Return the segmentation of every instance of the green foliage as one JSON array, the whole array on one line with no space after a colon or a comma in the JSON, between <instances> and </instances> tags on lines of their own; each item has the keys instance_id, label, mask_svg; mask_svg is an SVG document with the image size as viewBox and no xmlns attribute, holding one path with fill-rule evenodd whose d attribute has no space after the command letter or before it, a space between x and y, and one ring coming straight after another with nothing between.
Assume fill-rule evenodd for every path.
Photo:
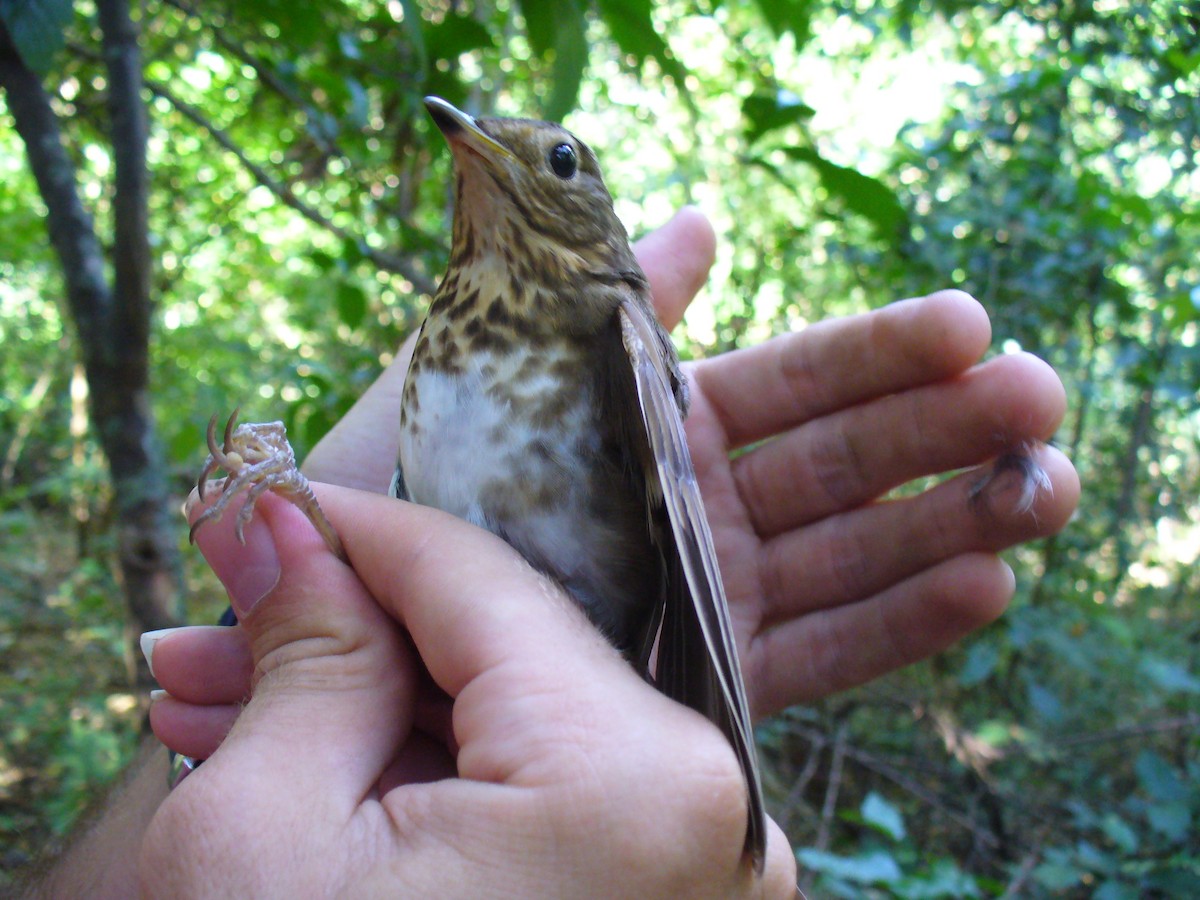
<instances>
[{"instance_id":1,"label":"green foliage","mask_svg":"<svg viewBox=\"0 0 1200 900\"><path fill-rule=\"evenodd\" d=\"M64 29L71 20L73 12L73 0L0 0L0 20L8 31L14 46L27 66L38 73L45 73L51 68L55 55L63 48L65 34Z\"/></svg>"},{"instance_id":2,"label":"green foliage","mask_svg":"<svg viewBox=\"0 0 1200 900\"><path fill-rule=\"evenodd\" d=\"M706 354L950 285L972 291L991 312L997 353L1026 348L1050 361L1066 383L1070 413L1058 442L1079 467L1085 487L1081 513L1064 534L1012 554L1018 599L1000 622L931 663L769 722L761 730L773 800L816 897L1188 896L1200 881L1198 729L1200 418L1200 207L1200 55L1196 17L1178 4L812 3L801 0L631 0L435 3L365 0L303 5L271 0L195 4L182 1L145 6L141 26L150 113L151 233L156 261L154 379L157 418L181 501L203 458L201 435L210 414L241 404L244 419L283 418L301 455L352 405L419 320L427 291L446 262L449 160L419 101L431 92L479 113L559 115L598 151L621 214L634 234L661 223L679 203L699 204L721 234L715 274L679 334L685 354ZM111 570L110 496L86 416L40 198L0 105L0 647L1 651L0 834L24 855L65 825L130 751L138 722L126 692L124 620ZM89 7L64 2L0 3L0 14L24 58L44 70L103 243L111 244L112 169L104 71ZM192 618L211 619L222 595L189 556Z\"/></svg>"},{"instance_id":3,"label":"green foliage","mask_svg":"<svg viewBox=\"0 0 1200 900\"><path fill-rule=\"evenodd\" d=\"M535 54L552 59L550 78L551 94L544 102L541 113L549 120L559 120L568 114L576 105L588 55L586 30L587 24L582 5L574 0L523 0L521 5L531 47Z\"/></svg>"},{"instance_id":4,"label":"green foliage","mask_svg":"<svg viewBox=\"0 0 1200 900\"><path fill-rule=\"evenodd\" d=\"M0 541L5 547L22 546L30 552L23 560L6 555L0 587L0 650L6 662L0 673L0 708L4 709L0 735L0 821L6 836L5 868L36 857L42 843L61 837L92 796L114 779L131 757L138 737L139 705L129 690L125 666L125 616L109 567L91 559L77 563L71 545L77 532L68 526L46 532L47 515L27 508L6 506L0 514Z\"/></svg>"}]
</instances>

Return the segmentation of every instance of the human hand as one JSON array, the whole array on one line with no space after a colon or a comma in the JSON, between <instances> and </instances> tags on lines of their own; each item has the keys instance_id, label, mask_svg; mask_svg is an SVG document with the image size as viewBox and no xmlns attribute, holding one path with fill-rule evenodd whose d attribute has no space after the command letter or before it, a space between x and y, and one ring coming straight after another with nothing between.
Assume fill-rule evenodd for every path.
<instances>
[{"instance_id":1,"label":"human hand","mask_svg":"<svg viewBox=\"0 0 1200 900\"><path fill-rule=\"evenodd\" d=\"M643 681L559 590L499 539L440 512L374 495L320 485L320 502L342 538L353 567L338 562L299 510L275 497L263 496L241 547L233 536L233 516L200 531L196 542L228 589L242 626L225 632L241 634L252 661L253 696L218 749L164 801L146 833L140 867L142 892L151 896L377 894L459 896L794 896L795 862L782 833L772 824L764 876L757 881L742 855L746 790L734 754L719 731L697 714L665 698ZM156 729L189 706L186 655L167 649L187 644L170 639L152 654L152 666L173 695L154 704ZM453 749L415 730L425 671L453 700Z\"/></svg>"},{"instance_id":2,"label":"human hand","mask_svg":"<svg viewBox=\"0 0 1200 900\"><path fill-rule=\"evenodd\" d=\"M892 489L911 480L979 465L1027 441L1052 437L1065 415L1065 391L1052 369L1031 354L1007 355L978 364L990 341L990 325L984 308L964 293L947 291L822 324L690 366L693 404L686 426L738 635L748 696L756 718L836 692L937 653L1000 615L1014 591L1014 576L998 554L1008 547L1061 530L1078 503L1079 481L1069 461L1054 448L1042 448L1037 455L1052 484L1024 514L998 502L987 516L971 509L967 494L978 475L961 475L915 497L880 503ZM305 461L310 478L384 491L394 470L398 406L409 354L404 352ZM692 208L635 245L663 322L673 328L704 281L713 258L714 236L706 219ZM775 440L731 460L731 452L771 438Z\"/></svg>"},{"instance_id":3,"label":"human hand","mask_svg":"<svg viewBox=\"0 0 1200 900\"><path fill-rule=\"evenodd\" d=\"M1028 439L1048 439L1063 419L1064 388L1049 366L1027 353L978 362L991 338L986 312L964 293L949 291L829 322L690 366L693 405L686 424L738 636L748 696L756 718L848 688L940 651L1000 615L1015 589L1012 573L997 554L1006 548L1061 529L1078 503L1079 481L1069 461L1053 448L1041 448L1038 458L1052 482L1027 513L995 503L987 516L972 510L966 496L976 476L961 475L915 497L879 502L891 489L910 480L981 464ZM399 402L412 341L309 457L302 468L312 479L384 492L395 468ZM708 274L715 238L704 216L690 208L635 245L663 322L674 326ZM197 673L213 667L224 673L205 695L212 707L195 718L184 747L215 747L248 687L246 649L235 629L173 638L171 645ZM776 438L732 460L732 450Z\"/></svg>"}]
</instances>

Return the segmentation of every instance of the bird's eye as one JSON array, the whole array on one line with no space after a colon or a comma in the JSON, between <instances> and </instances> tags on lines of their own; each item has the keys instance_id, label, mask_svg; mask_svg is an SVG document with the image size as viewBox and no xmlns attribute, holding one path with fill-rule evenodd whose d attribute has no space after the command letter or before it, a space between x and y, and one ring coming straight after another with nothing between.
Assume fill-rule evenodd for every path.
<instances>
[{"instance_id":1,"label":"bird's eye","mask_svg":"<svg viewBox=\"0 0 1200 900\"><path fill-rule=\"evenodd\" d=\"M557 176L563 179L570 179L576 173L578 164L576 154L572 146L564 142L553 147L549 154L549 162L552 169Z\"/></svg>"}]
</instances>

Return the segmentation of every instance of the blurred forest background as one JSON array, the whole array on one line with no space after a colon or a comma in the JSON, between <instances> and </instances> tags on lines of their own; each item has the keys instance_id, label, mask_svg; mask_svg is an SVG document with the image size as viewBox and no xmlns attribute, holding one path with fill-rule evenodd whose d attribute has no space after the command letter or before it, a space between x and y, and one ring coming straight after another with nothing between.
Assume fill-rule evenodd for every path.
<instances>
[{"instance_id":1,"label":"blurred forest background","mask_svg":"<svg viewBox=\"0 0 1200 900\"><path fill-rule=\"evenodd\" d=\"M1200 895L1200 525L1197 521L1200 274L1200 19L1178 0L992 0L322 0L0 0L0 880L58 838L131 757L142 724L145 675L135 668L131 637L146 628L213 618L223 595L187 542L178 508L200 467L205 420L241 402L244 419L285 418L301 456L353 402L419 319L447 256L449 159L419 100L432 92L472 111L562 118L598 151L623 218L634 235L660 224L682 203L696 203L717 225L721 249L710 283L676 336L686 355L707 354L950 285L973 292L993 315L996 353L1022 348L1047 358L1067 384L1071 410L1058 441L1081 471L1081 512L1062 535L1010 554L1020 586L1009 614L975 638L929 663L760 725L771 806L793 840L813 897L1188 896Z\"/></svg>"}]
</instances>

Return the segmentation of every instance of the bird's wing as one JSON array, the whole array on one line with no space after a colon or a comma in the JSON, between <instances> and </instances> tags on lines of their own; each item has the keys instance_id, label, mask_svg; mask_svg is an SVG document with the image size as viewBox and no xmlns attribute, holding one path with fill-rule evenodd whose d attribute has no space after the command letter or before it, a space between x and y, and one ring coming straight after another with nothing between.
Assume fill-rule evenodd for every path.
<instances>
[{"instance_id":1,"label":"bird's wing","mask_svg":"<svg viewBox=\"0 0 1200 900\"><path fill-rule=\"evenodd\" d=\"M747 783L749 813L745 847L760 872L765 854L766 822L752 726L733 632L714 547L666 361L659 343L659 328L641 303L626 299L619 311L622 339L633 370L643 420L674 539L676 559L667 558L668 569L678 567L688 589L668 596L659 641L655 682L664 693L705 715L725 732L739 760Z\"/></svg>"},{"instance_id":2,"label":"bird's wing","mask_svg":"<svg viewBox=\"0 0 1200 900\"><path fill-rule=\"evenodd\" d=\"M389 487L388 494L393 497L403 500L408 500L409 497L403 474L402 465L398 458L395 471Z\"/></svg>"}]
</instances>

